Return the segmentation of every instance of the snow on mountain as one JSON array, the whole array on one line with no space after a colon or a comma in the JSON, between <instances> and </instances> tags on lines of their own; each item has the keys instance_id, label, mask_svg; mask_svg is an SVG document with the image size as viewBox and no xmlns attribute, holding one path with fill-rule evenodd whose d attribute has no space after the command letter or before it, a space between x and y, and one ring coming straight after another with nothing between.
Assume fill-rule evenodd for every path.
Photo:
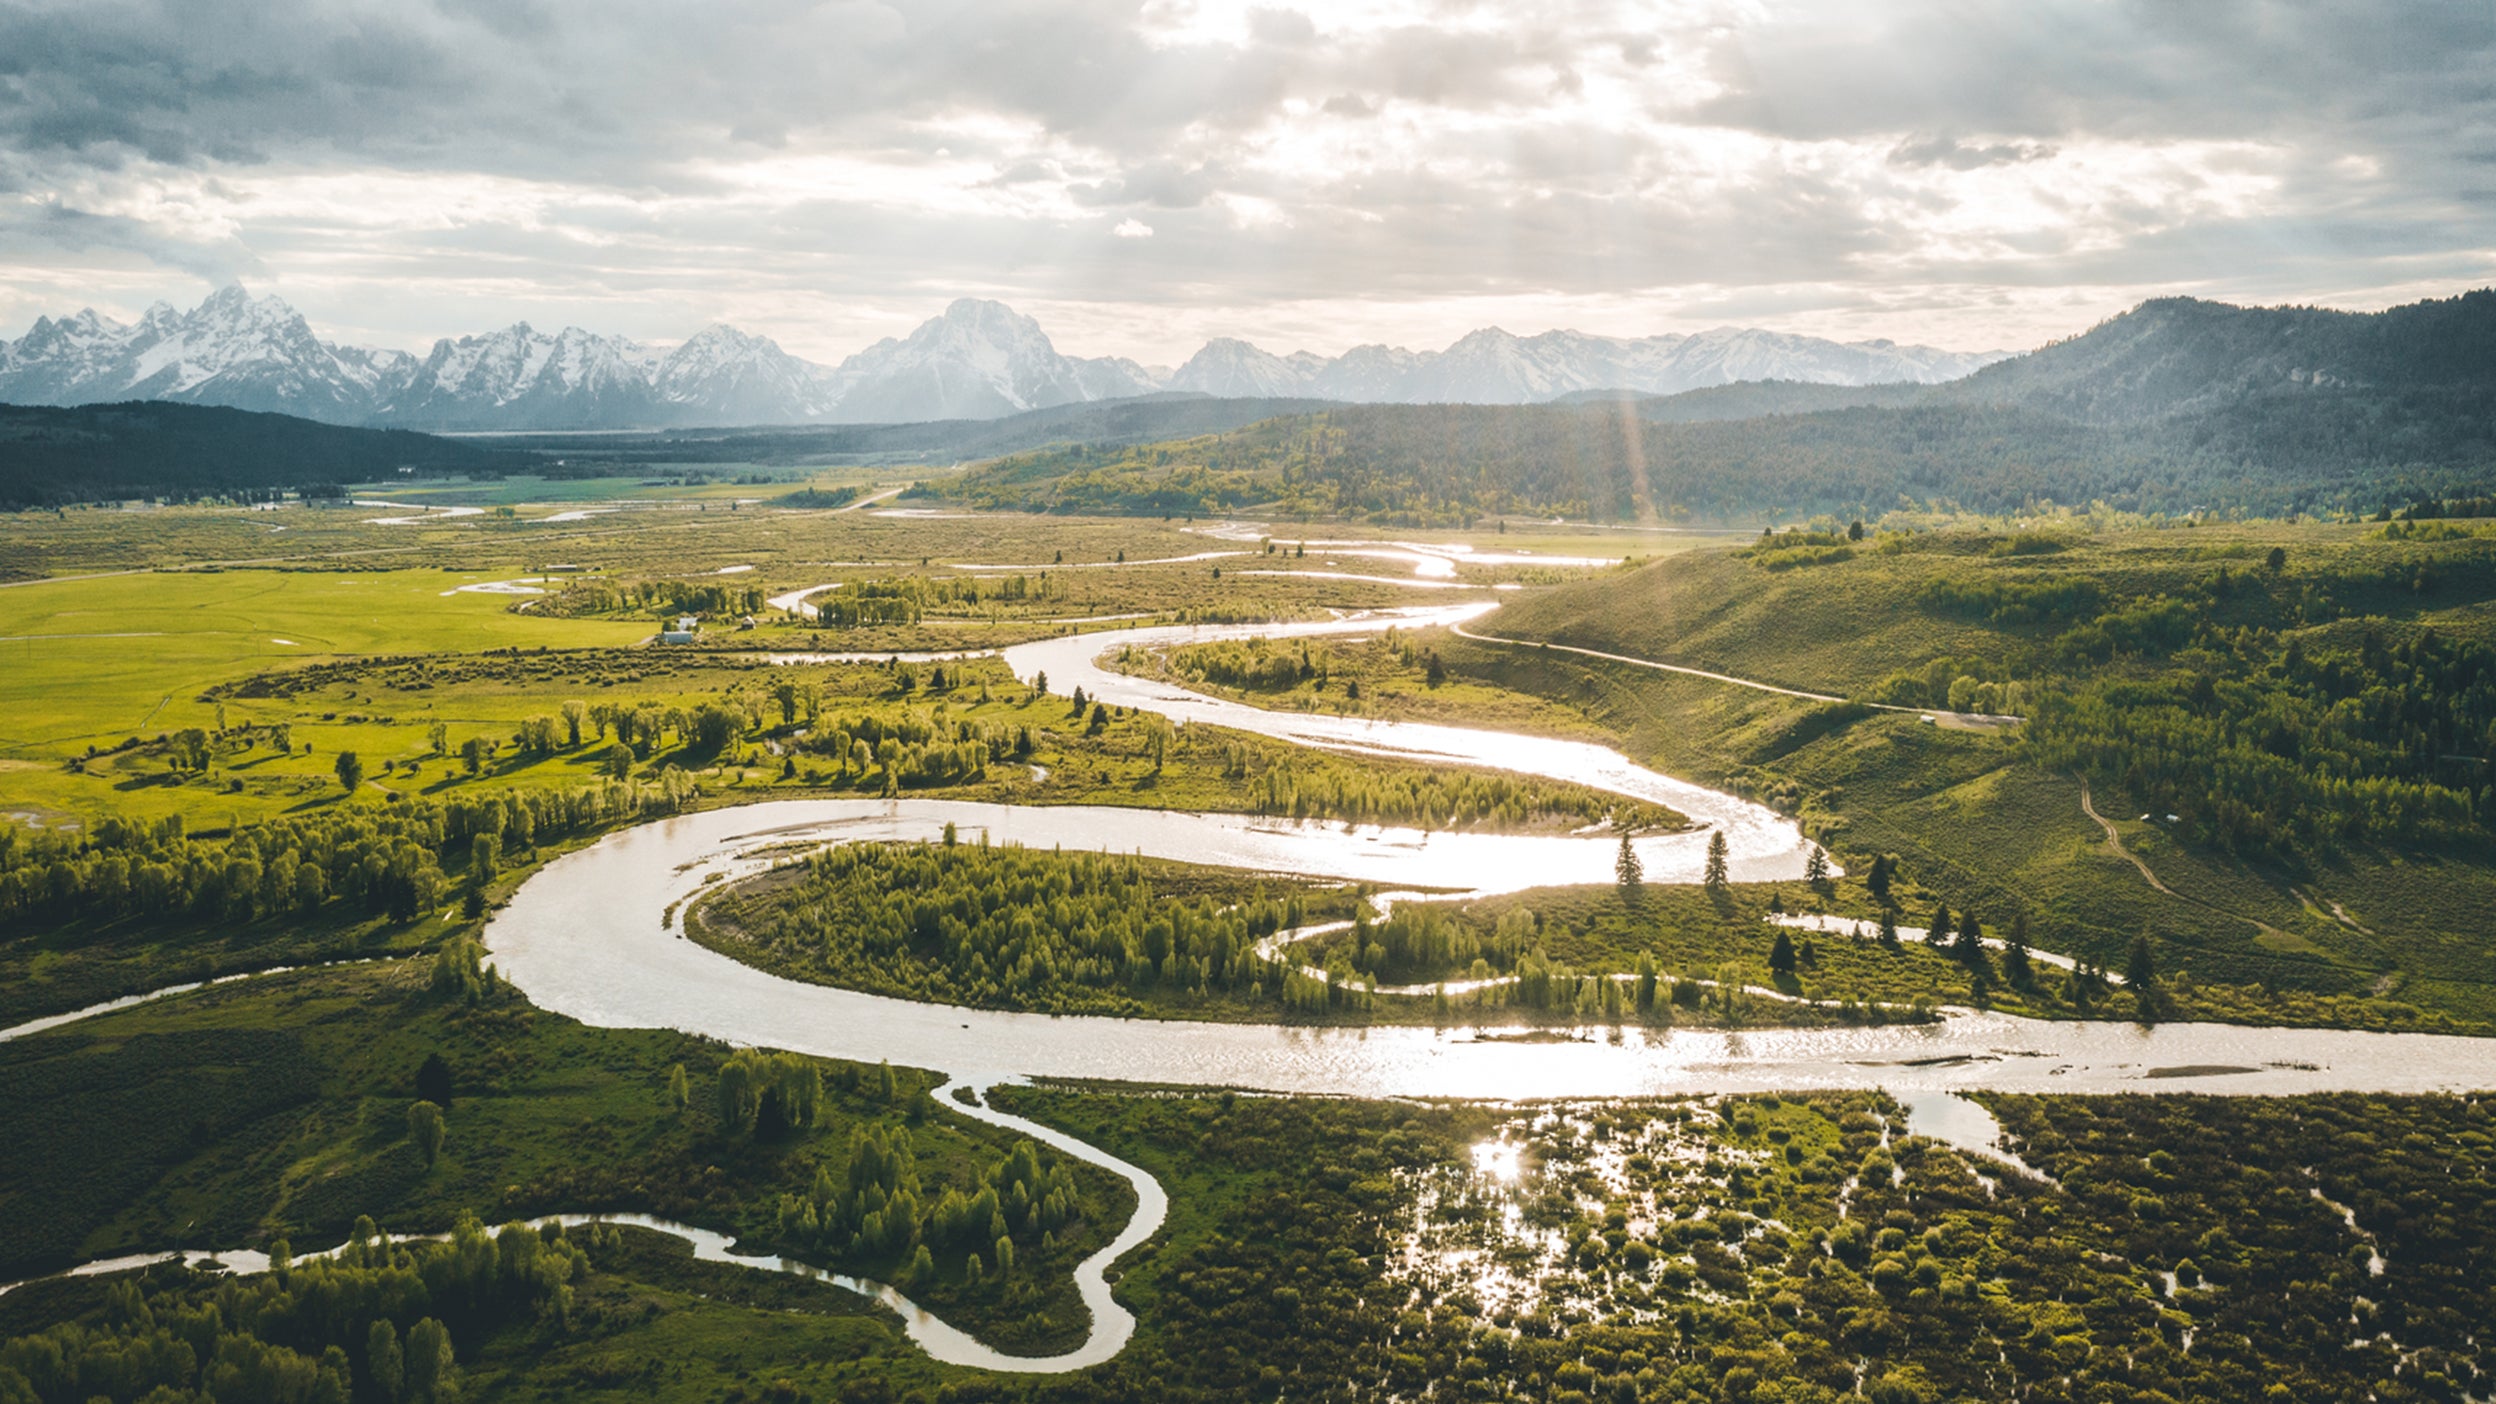
<instances>
[{"instance_id":1,"label":"snow on mountain","mask_svg":"<svg viewBox=\"0 0 2496 1404\"><path fill-rule=\"evenodd\" d=\"M662 421L652 377L660 357L639 344L570 327L549 336L522 322L486 335L441 340L401 383L388 387L370 416L375 422L429 429L567 429L647 425Z\"/></svg>"},{"instance_id":2,"label":"snow on mountain","mask_svg":"<svg viewBox=\"0 0 2496 1404\"><path fill-rule=\"evenodd\" d=\"M0 401L63 404L126 399L165 399L285 412L335 422L353 422L369 409L375 390L410 362L404 353L345 348L321 342L296 311L276 297L254 298L237 285L215 293L187 315L159 302L135 324L120 324L88 311L56 322L41 318L29 333L0 354Z\"/></svg>"},{"instance_id":3,"label":"snow on mountain","mask_svg":"<svg viewBox=\"0 0 2496 1404\"><path fill-rule=\"evenodd\" d=\"M1359 402L1387 401L1406 398L1398 392L1401 383L1424 358L1406 349L1371 344L1353 348L1319 368L1309 379L1308 391L1317 397Z\"/></svg>"},{"instance_id":4,"label":"snow on mountain","mask_svg":"<svg viewBox=\"0 0 2496 1404\"><path fill-rule=\"evenodd\" d=\"M1170 387L1220 393L1301 393L1356 402L1532 403L1596 388L1667 394L1740 380L1790 380L1849 385L1910 381L1930 384L1957 378L2002 357L2002 353L1958 353L1881 341L1845 343L1746 328L1627 339L1562 330L1522 337L1492 327L1467 334L1442 352L1419 352L1374 345L1355 348L1330 361L1301 354L1291 362L1296 379L1282 380L1283 361L1241 341L1213 342L1181 371ZM1261 383L1285 388L1250 390Z\"/></svg>"},{"instance_id":5,"label":"snow on mountain","mask_svg":"<svg viewBox=\"0 0 2496 1404\"><path fill-rule=\"evenodd\" d=\"M1302 394L1312 378L1328 364L1325 359L1304 351L1282 358L1236 338L1217 338L1209 342L1167 379L1164 389L1199 392L1221 398L1276 398Z\"/></svg>"},{"instance_id":6,"label":"snow on mountain","mask_svg":"<svg viewBox=\"0 0 2496 1404\"><path fill-rule=\"evenodd\" d=\"M2001 357L1882 342L1843 343L1754 329L1722 328L1693 335L1618 339L1563 330L1522 337L1491 327L1433 353L1366 344L1329 359L1303 351L1279 357L1236 338L1213 339L1174 372L1162 373L1125 359L1064 356L1036 322L995 301L960 299L903 338L886 339L831 368L791 355L770 339L714 325L667 352L571 326L550 335L521 322L499 331L438 341L424 357L324 343L285 302L228 286L186 313L160 303L129 325L88 312L39 320L16 342L0 341L0 402L55 404L155 397L277 411L336 422L479 430L568 429L987 418L1058 405L1175 390L1232 398L1317 397L1356 402L1529 403L1598 388L1664 394L1739 381L1776 379L1834 384L1951 381Z\"/></svg>"},{"instance_id":7,"label":"snow on mountain","mask_svg":"<svg viewBox=\"0 0 2496 1404\"><path fill-rule=\"evenodd\" d=\"M845 360L830 376L837 398L826 417L843 422L903 422L957 418L989 418L1066 403L1143 394L1159 388L1138 365L1119 359L1086 360L1061 356L1036 322L995 301L961 299L902 339L889 338Z\"/></svg>"},{"instance_id":8,"label":"snow on mountain","mask_svg":"<svg viewBox=\"0 0 2496 1404\"><path fill-rule=\"evenodd\" d=\"M790 355L772 340L717 323L684 342L659 362L653 381L658 399L689 421L721 426L820 418L833 403L826 368Z\"/></svg>"}]
</instances>

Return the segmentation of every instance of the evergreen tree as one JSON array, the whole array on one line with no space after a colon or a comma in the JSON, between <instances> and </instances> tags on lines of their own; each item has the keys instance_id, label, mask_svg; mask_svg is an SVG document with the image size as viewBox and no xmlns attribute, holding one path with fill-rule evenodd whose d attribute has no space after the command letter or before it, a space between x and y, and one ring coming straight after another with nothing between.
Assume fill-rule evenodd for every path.
<instances>
[{"instance_id":1,"label":"evergreen tree","mask_svg":"<svg viewBox=\"0 0 2496 1404\"><path fill-rule=\"evenodd\" d=\"M2003 959L2004 977L2013 987L2024 991L2033 987L2035 976L2027 945L2028 924L2024 913L2015 913L2007 938L2006 948Z\"/></svg>"},{"instance_id":2,"label":"evergreen tree","mask_svg":"<svg viewBox=\"0 0 2496 1404\"><path fill-rule=\"evenodd\" d=\"M1703 882L1710 890L1721 890L1729 883L1728 860L1728 845L1723 831L1719 829L1712 833L1707 850Z\"/></svg>"},{"instance_id":3,"label":"evergreen tree","mask_svg":"<svg viewBox=\"0 0 2496 1404\"><path fill-rule=\"evenodd\" d=\"M2126 983L2137 991L2148 989L2156 983L2156 970L2154 954L2149 936L2146 931L2135 937L2128 952L2125 977Z\"/></svg>"},{"instance_id":4,"label":"evergreen tree","mask_svg":"<svg viewBox=\"0 0 2496 1404\"><path fill-rule=\"evenodd\" d=\"M1798 964L1796 949L1786 930L1780 926L1775 935L1768 961L1770 971L1780 978L1790 978L1795 975Z\"/></svg>"},{"instance_id":5,"label":"evergreen tree","mask_svg":"<svg viewBox=\"0 0 2496 1404\"><path fill-rule=\"evenodd\" d=\"M1866 876L1866 887L1875 900L1885 906L1891 903L1891 886L1896 866L1890 855L1884 853L1876 856Z\"/></svg>"},{"instance_id":6,"label":"evergreen tree","mask_svg":"<svg viewBox=\"0 0 2496 1404\"><path fill-rule=\"evenodd\" d=\"M439 1051L428 1053L420 1066L415 1079L416 1098L446 1109L452 1104L453 1079L450 1067Z\"/></svg>"},{"instance_id":7,"label":"evergreen tree","mask_svg":"<svg viewBox=\"0 0 2496 1404\"><path fill-rule=\"evenodd\" d=\"M1816 887L1824 886L1830 880L1830 870L1825 850L1816 843L1811 845L1810 853L1807 861L1806 880Z\"/></svg>"},{"instance_id":8,"label":"evergreen tree","mask_svg":"<svg viewBox=\"0 0 2496 1404\"><path fill-rule=\"evenodd\" d=\"M1882 945L1895 949L1900 945L1900 941L1893 910L1885 907L1880 915L1878 931L1878 939Z\"/></svg>"},{"instance_id":9,"label":"evergreen tree","mask_svg":"<svg viewBox=\"0 0 2496 1404\"><path fill-rule=\"evenodd\" d=\"M1624 832L1621 838L1616 859L1616 880L1624 896L1633 901L1641 894L1643 879L1643 866L1632 844L1630 836Z\"/></svg>"}]
</instances>

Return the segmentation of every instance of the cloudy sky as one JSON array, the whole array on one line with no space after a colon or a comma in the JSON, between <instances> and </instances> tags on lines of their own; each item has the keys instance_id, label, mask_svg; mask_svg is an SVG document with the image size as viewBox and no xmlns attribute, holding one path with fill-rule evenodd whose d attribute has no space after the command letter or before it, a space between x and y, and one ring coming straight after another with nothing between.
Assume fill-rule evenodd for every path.
<instances>
[{"instance_id":1,"label":"cloudy sky","mask_svg":"<svg viewBox=\"0 0 2496 1404\"><path fill-rule=\"evenodd\" d=\"M2496 1L2282 4L2245 0L1815 0L1811 3L1331 0L1302 7L1175 0L936 0L893 4L739 0L0 0L0 335L85 304L122 316L235 279L294 301L326 336L408 348L524 318L670 341L724 319L823 359L904 330L961 294L997 297L1041 318L1063 350L1174 363L1210 334L1331 352L1368 340L1436 347L1479 325L1634 334L1732 324L1973 348L2033 346L2160 293L2369 308L2496 282Z\"/></svg>"}]
</instances>

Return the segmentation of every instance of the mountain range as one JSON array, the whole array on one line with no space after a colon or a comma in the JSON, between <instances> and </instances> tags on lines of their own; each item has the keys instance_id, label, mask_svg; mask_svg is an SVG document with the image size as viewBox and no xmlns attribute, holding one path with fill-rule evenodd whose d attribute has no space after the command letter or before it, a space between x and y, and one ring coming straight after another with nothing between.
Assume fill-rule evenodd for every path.
<instances>
[{"instance_id":1,"label":"mountain range","mask_svg":"<svg viewBox=\"0 0 2496 1404\"><path fill-rule=\"evenodd\" d=\"M286 302L229 285L186 313L161 302L127 325L92 312L40 320L20 339L0 342L0 403L50 405L155 400L280 412L330 423L456 431L590 430L705 425L888 423L997 418L1037 409L1175 391L1229 399L1289 397L1359 403L1532 403L1596 390L1656 395L1745 381L1776 380L1843 386L1952 381L2005 354L1958 353L1879 340L1847 344L1751 328L1621 339L1560 330L1523 338L1491 327L1433 353L1369 344L1330 358L1304 352L1279 357L1238 339L1214 339L1174 372L1159 372L1123 358L1077 358L1060 353L1036 321L994 301L962 298L904 338L887 338L831 367L794 356L770 339L718 324L667 350L570 326L549 334L523 322L486 334L439 340L425 356L325 342Z\"/></svg>"},{"instance_id":2,"label":"mountain range","mask_svg":"<svg viewBox=\"0 0 2496 1404\"><path fill-rule=\"evenodd\" d=\"M1434 528L1505 516L1718 521L1822 513L1869 518L1905 506L2021 512L2041 502L2097 502L2146 513L2375 511L2433 497L2483 495L2496 480L2496 290L2368 312L2236 306L2187 298L2154 299L2079 335L1939 384L1847 386L1758 379L1663 396L1575 393L1541 404L1339 404L1163 442L1045 445L922 484L913 493L991 509L1361 519Z\"/></svg>"}]
</instances>

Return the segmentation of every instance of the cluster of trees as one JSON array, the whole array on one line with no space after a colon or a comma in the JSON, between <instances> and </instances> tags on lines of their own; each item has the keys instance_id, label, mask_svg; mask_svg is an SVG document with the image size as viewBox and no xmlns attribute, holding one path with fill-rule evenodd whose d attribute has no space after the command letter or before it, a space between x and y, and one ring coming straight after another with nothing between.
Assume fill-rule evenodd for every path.
<instances>
[{"instance_id":1,"label":"cluster of trees","mask_svg":"<svg viewBox=\"0 0 2496 1404\"><path fill-rule=\"evenodd\" d=\"M966 783L983 779L990 762L1028 758L1036 745L1029 727L960 719L945 721L915 710L892 714L860 714L839 718L817 728L798 743L800 750L833 759L837 770L826 780L835 784L865 784L871 775L888 795L900 789Z\"/></svg>"},{"instance_id":2,"label":"cluster of trees","mask_svg":"<svg viewBox=\"0 0 2496 1404\"><path fill-rule=\"evenodd\" d=\"M246 920L265 915L309 912L340 903L403 922L440 905L450 885L444 868L466 862L480 833L514 849L649 814L679 811L697 790L680 770L652 782L609 781L591 786L531 789L483 799L413 800L382 807L351 807L245 826L221 841L186 834L178 817L144 826L109 817L91 832L0 826L0 918L100 922L128 916Z\"/></svg>"},{"instance_id":3,"label":"cluster of trees","mask_svg":"<svg viewBox=\"0 0 2496 1404\"><path fill-rule=\"evenodd\" d=\"M511 1225L492 1233L464 1216L445 1241L392 1243L365 1217L335 1256L292 1260L284 1242L272 1246L270 1271L247 1280L162 1267L112 1286L101 1314L0 1343L0 1398L13 1404L172 1403L246 1399L274 1404L447 1404L459 1395L458 1345L532 1319L561 1324L568 1318L574 1282L589 1272L588 1252L558 1226Z\"/></svg>"},{"instance_id":4,"label":"cluster of trees","mask_svg":"<svg viewBox=\"0 0 2496 1404\"><path fill-rule=\"evenodd\" d=\"M802 974L851 987L943 1002L1053 1012L1126 1011L1135 997L1154 992L1199 999L1218 991L1258 995L1272 972L1253 949L1261 938L1302 922L1306 914L1300 895L1269 896L1257 882L1116 855L1043 853L1012 846L852 843L815 853L795 872L795 883L755 901L718 901L700 911L704 922L731 923L768 956Z\"/></svg>"},{"instance_id":5,"label":"cluster of trees","mask_svg":"<svg viewBox=\"0 0 2496 1404\"><path fill-rule=\"evenodd\" d=\"M2371 629L2352 648L2287 642L2253 631L2208 631L2181 664L2147 677L2108 677L2056 689L2039 699L2027 741L2040 762L2117 783L2152 809L2182 814L2197 836L2241 853L2301 860L2321 859L2345 843L2485 843L2496 798L2496 648L2419 630L2392 641Z\"/></svg>"},{"instance_id":6,"label":"cluster of trees","mask_svg":"<svg viewBox=\"0 0 2496 1404\"><path fill-rule=\"evenodd\" d=\"M908 1127L875 1125L854 1129L842 1160L820 1166L807 1192L780 1197L777 1214L779 1241L800 1251L872 1265L900 1264L904 1281L922 1281L958 1268L967 1284L1012 1274L1018 1251L1054 1252L1059 1234L1084 1218L1085 1206L1071 1169L1062 1161L1046 1166L1035 1144L1023 1139L981 1170L970 1194L952 1186L931 1200L922 1189L913 1137Z\"/></svg>"},{"instance_id":7,"label":"cluster of trees","mask_svg":"<svg viewBox=\"0 0 2496 1404\"><path fill-rule=\"evenodd\" d=\"M993 604L1015 605L1053 600L1058 595L1056 583L1046 571L1033 575L927 577L908 576L847 582L841 589L815 597L816 622L829 629L918 623L929 609L959 614Z\"/></svg>"},{"instance_id":8,"label":"cluster of trees","mask_svg":"<svg viewBox=\"0 0 2496 1404\"><path fill-rule=\"evenodd\" d=\"M1425 829L1520 828L1560 818L1576 825L1609 822L1628 828L1680 827L1682 820L1668 810L1582 787L1500 772L1444 769L1386 772L1304 753L1274 759L1259 749L1235 742L1225 752L1225 774L1245 781L1256 812L1296 818L1407 825Z\"/></svg>"},{"instance_id":9,"label":"cluster of trees","mask_svg":"<svg viewBox=\"0 0 2496 1404\"><path fill-rule=\"evenodd\" d=\"M662 617L691 614L714 618L756 615L766 610L763 586L663 579L630 581L602 579L574 579L553 595L529 599L530 612L541 616L569 617L630 612Z\"/></svg>"}]
</instances>

